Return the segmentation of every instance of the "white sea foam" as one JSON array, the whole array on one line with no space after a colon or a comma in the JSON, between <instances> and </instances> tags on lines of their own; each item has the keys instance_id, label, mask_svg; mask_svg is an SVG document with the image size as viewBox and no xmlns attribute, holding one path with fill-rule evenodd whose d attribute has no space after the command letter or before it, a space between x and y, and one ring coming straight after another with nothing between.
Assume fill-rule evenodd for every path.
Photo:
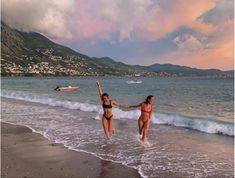
<instances>
[{"instance_id":1,"label":"white sea foam","mask_svg":"<svg viewBox=\"0 0 235 178\"><path fill-rule=\"evenodd\" d=\"M212 120L213 119L198 118L188 117L170 114L164 114L158 113L158 117L156 118L157 117L152 118L152 122L155 123L162 124L171 125L179 127L185 127L190 129L197 130L203 132L214 134L222 134L232 136L234 136L234 128L233 124L220 121Z\"/></svg>"},{"instance_id":2,"label":"white sea foam","mask_svg":"<svg viewBox=\"0 0 235 178\"><path fill-rule=\"evenodd\" d=\"M207 133L218 134L222 134L232 136L234 136L234 128L233 124L215 120L202 118L195 118L171 114L153 113L151 120L152 123L156 124L160 124L171 125L179 127L185 127L191 129L196 130ZM97 105L86 103L74 102L68 101L64 101L51 98L45 98L33 95L34 94L26 94L23 92L14 92L2 91L0 96L21 100L28 101L36 103L46 104L52 106L57 106L66 108L71 109L75 109L80 110L86 112L97 112L97 116L94 119L100 120L100 117L103 112L102 107ZM136 120L139 118L140 112L139 110L122 110L118 108L113 108L113 112L117 120L118 119L127 119Z\"/></svg>"}]
</instances>

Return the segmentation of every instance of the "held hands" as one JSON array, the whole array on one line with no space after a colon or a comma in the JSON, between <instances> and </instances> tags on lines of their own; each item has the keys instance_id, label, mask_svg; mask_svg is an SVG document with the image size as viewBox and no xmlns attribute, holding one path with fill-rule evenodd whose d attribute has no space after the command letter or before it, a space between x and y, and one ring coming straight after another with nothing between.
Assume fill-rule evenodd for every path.
<instances>
[{"instance_id":1,"label":"held hands","mask_svg":"<svg viewBox=\"0 0 235 178\"><path fill-rule=\"evenodd\" d=\"M126 109L129 109L131 107L128 105L123 105L122 107Z\"/></svg>"}]
</instances>

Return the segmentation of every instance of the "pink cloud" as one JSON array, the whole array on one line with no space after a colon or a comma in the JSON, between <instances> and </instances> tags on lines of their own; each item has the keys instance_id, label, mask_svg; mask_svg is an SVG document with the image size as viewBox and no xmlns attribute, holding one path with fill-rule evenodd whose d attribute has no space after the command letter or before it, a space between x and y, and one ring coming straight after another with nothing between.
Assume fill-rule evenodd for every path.
<instances>
[{"instance_id":1,"label":"pink cloud","mask_svg":"<svg viewBox=\"0 0 235 178\"><path fill-rule=\"evenodd\" d=\"M153 1L149 0L145 1L141 0L137 2L131 0L127 2L115 0L111 2L107 0L95 1L78 0L77 3L77 14L75 22L76 34L80 38L89 38L93 40L102 39L113 41L112 33L119 33L121 41L122 40L127 38L131 40L153 41L165 36L170 33L175 31L181 27L187 27L194 30L196 34L184 34L181 39L175 38L175 42L178 42L179 49L175 51L172 51L162 56L160 60L164 63L168 62L177 64L186 65L194 67L230 69L233 64L233 33L232 22L223 23L220 25L205 23L201 17L219 4L217 0L186 0L175 0L173 4L171 0L165 0Z\"/></svg>"},{"instance_id":2,"label":"pink cloud","mask_svg":"<svg viewBox=\"0 0 235 178\"><path fill-rule=\"evenodd\" d=\"M80 19L75 23L77 30L78 36L82 38L95 38L109 40L111 39L110 33L114 30L111 23L106 21L104 21L97 19L95 20L88 17L84 17Z\"/></svg>"},{"instance_id":3,"label":"pink cloud","mask_svg":"<svg viewBox=\"0 0 235 178\"><path fill-rule=\"evenodd\" d=\"M200 42L200 45L198 45L198 39L194 40L189 39L179 42L178 38L174 39L178 44L180 46L178 50L162 56L157 61L163 61L163 63L170 63L189 66L193 67L204 68L218 68L224 70L230 70L234 68L234 42L233 38L234 26L234 20L230 20L226 22L214 28L214 29L207 38L208 43ZM194 48L198 50L190 50Z\"/></svg>"},{"instance_id":4,"label":"pink cloud","mask_svg":"<svg viewBox=\"0 0 235 178\"><path fill-rule=\"evenodd\" d=\"M156 14L154 18L150 20L146 27L146 32L147 32L145 37L150 40L154 40L164 36L169 33L174 31L183 26L185 27L189 27L200 31L207 32L211 31L213 29L212 25L203 23L203 22L197 20L197 18L215 6L216 2L215 0L206 0L208 1L200 0L188 0L187 2L183 0L177 0L169 7L162 7L160 12L156 13ZM164 0L159 2L163 4L163 5L173 3L168 0Z\"/></svg>"},{"instance_id":5,"label":"pink cloud","mask_svg":"<svg viewBox=\"0 0 235 178\"><path fill-rule=\"evenodd\" d=\"M86 38L111 39L111 35L114 33L120 33L120 41L128 38L134 40L136 39L141 40L155 40L164 36L174 31L183 26L192 28L199 31L206 32L213 30L213 26L196 19L206 12L215 7L217 0L186 0L175 0L173 4L171 0L161 0L157 1L149 0L141 0L137 1L133 0L125 1L115 0L111 1L107 0L92 1L78 0L76 2L76 15L74 16L75 28L78 33L79 38Z\"/></svg>"},{"instance_id":6,"label":"pink cloud","mask_svg":"<svg viewBox=\"0 0 235 178\"><path fill-rule=\"evenodd\" d=\"M75 22L75 30L72 31L77 31L77 35L81 38L111 39L111 35L114 33L119 34L121 41L125 39L130 38L131 34L137 29L138 29L139 25L146 21L147 18L152 16L153 13L158 10L158 5L154 1L150 0L137 0L139 1L133 0L124 1L116 0L111 1L109 0L102 0L96 1L92 0L90 1L80 0L76 0L76 14L72 17Z\"/></svg>"},{"instance_id":7,"label":"pink cloud","mask_svg":"<svg viewBox=\"0 0 235 178\"><path fill-rule=\"evenodd\" d=\"M93 12L96 7L97 1L92 1L76 0L76 14L74 14L73 21L74 21L72 26L74 33L74 37L77 39L82 39L87 38L110 40L111 38L111 34L114 30L112 23L106 20L101 19L99 16L95 16Z\"/></svg>"}]
</instances>

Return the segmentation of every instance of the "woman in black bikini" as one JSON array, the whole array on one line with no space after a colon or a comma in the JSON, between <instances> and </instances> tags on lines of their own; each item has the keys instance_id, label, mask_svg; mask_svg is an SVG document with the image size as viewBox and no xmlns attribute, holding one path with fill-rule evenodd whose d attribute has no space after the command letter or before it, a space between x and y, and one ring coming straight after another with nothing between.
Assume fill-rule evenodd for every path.
<instances>
[{"instance_id":1,"label":"woman in black bikini","mask_svg":"<svg viewBox=\"0 0 235 178\"><path fill-rule=\"evenodd\" d=\"M128 108L128 106L123 104L121 104L117 102L110 99L109 100L109 95L107 93L103 93L101 86L99 81L96 81L99 92L100 97L103 104L103 110L104 112L102 120L104 131L107 138L109 139L111 134L114 134L115 130L113 127L113 120L112 105L118 106L119 107Z\"/></svg>"},{"instance_id":2,"label":"woman in black bikini","mask_svg":"<svg viewBox=\"0 0 235 178\"><path fill-rule=\"evenodd\" d=\"M141 114L138 120L139 132L140 135L142 135L141 141L144 142L145 142L147 137L148 131L150 124L150 120L153 110L154 97L153 95L149 95L146 99L145 102L143 102L137 105L130 106L128 106L132 108L137 107L141 107Z\"/></svg>"}]
</instances>

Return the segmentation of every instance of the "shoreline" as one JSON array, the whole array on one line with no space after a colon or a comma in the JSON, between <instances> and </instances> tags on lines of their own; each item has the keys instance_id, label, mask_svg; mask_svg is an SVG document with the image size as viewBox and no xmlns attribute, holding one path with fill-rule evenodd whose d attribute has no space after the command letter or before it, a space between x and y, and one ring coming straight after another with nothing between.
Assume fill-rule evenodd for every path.
<instances>
[{"instance_id":1,"label":"shoreline","mask_svg":"<svg viewBox=\"0 0 235 178\"><path fill-rule=\"evenodd\" d=\"M67 109L62 107L46 106L42 104L24 101L2 98L2 121L6 125L5 132L2 132L2 138L9 142L6 149L2 146L2 151L8 151L8 155L5 155L6 164L4 168L5 173L13 171L15 171L14 177L46 177L148 177L191 177L195 176L200 177L234 177L234 168L232 156L234 153L234 144L233 138L220 135L210 134L206 134L178 127L172 127L161 125L157 126L153 124L149 134L150 145L146 147L140 146L136 133L137 125L133 122L127 122L124 120L116 120L115 127L121 133L127 129L130 129L126 135L120 134L116 135L114 144L107 144L103 138L103 132L100 120L96 120L93 116L81 111ZM58 121L64 121L68 113L71 119L66 122L69 126L61 125L53 129L52 127L53 132L45 135L51 124L50 120L54 118L54 113L60 113L62 118L57 118ZM110 158L109 155L114 157L118 155L120 151L122 158L119 163L111 160L118 160ZM37 121L43 121L46 119L47 122L37 127ZM69 137L63 138L63 133L70 133L74 133ZM89 143L81 147L72 144ZM6 174L1 177L13 177ZM67 142L65 138L69 138L71 142ZM65 129L70 129L65 132L60 132ZM28 158L22 160L22 156ZM89 134L90 138L87 137L87 131ZM126 166L125 163L134 167ZM60 140L59 143L53 140ZM62 133L62 137L56 137L60 135ZM73 142L74 138L78 141ZM35 131L34 128L41 132ZM17 175L20 171L20 176Z\"/></svg>"},{"instance_id":2,"label":"shoreline","mask_svg":"<svg viewBox=\"0 0 235 178\"><path fill-rule=\"evenodd\" d=\"M180 117L181 121L172 122L171 119L168 119L169 123L165 121L159 123L155 121L151 123L153 124L167 125L169 126L181 129L188 129L192 131L200 132L201 133L215 135L219 135L227 137L234 137L233 126L234 124L232 120L224 121L226 120L207 119L207 118L192 116L183 115L179 115L171 113L163 112L158 112L160 113L155 113L153 114L160 115L161 115L165 117L170 116L168 117L174 116ZM56 99L54 100L59 102L59 104L51 104L51 103L50 99L54 98L46 99L42 102L39 98L34 99L26 98L6 96L1 96L0 100L5 101L9 101L13 103L18 103L22 102L27 103L27 104L32 103L39 106L42 105L46 105L49 107L57 107L65 109L69 109L72 111L77 110L73 108L72 109L69 107L74 107L77 103L73 101L71 103L68 107L63 100L58 100ZM212 127L215 125L219 125L218 129L209 130L211 126ZM88 112L90 111L86 110L78 108L81 112ZM193 120L194 119L193 125L189 123ZM223 129L223 127L228 127L230 128ZM95 104L91 104L91 106L93 105L98 106ZM85 103L78 103L79 105ZM135 120L133 119L129 119L133 121ZM204 125L201 124L203 121ZM29 129L33 130L32 128Z\"/></svg>"},{"instance_id":3,"label":"shoreline","mask_svg":"<svg viewBox=\"0 0 235 178\"><path fill-rule=\"evenodd\" d=\"M50 141L45 138L41 135L32 131L32 130L25 126L17 125L6 123L1 121L1 177L99 177L136 177L141 177L137 170L128 167L121 164L115 163L108 161L102 160L88 153L71 150L65 147L61 144Z\"/></svg>"}]
</instances>

